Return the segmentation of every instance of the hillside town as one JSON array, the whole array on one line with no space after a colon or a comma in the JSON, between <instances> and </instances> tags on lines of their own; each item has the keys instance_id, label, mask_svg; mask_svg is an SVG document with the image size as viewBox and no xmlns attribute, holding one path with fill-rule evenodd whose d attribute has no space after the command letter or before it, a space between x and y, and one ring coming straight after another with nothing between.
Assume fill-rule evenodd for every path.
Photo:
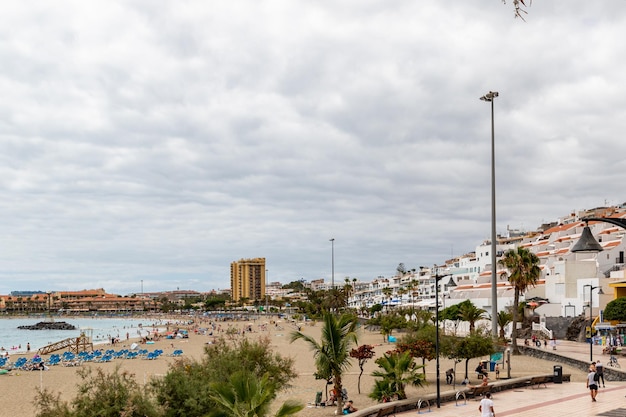
<instances>
[{"instance_id":1,"label":"hillside town","mask_svg":"<svg viewBox=\"0 0 626 417\"><path fill-rule=\"evenodd\" d=\"M602 207L570 213L551 223L543 224L531 232L508 229L505 236L499 235L496 244L498 261L507 250L523 247L536 255L540 261L541 276L534 287L529 288L521 297L531 314L540 318L541 325L545 327L545 319L552 317L574 317L582 314L593 317L595 330L609 330L615 326L602 320L602 310L607 303L626 294L626 279L624 275L625 229L619 222L626 222L626 203L618 206ZM479 308L492 312L492 280L494 276L490 256L491 241L487 240L477 246L474 251L432 266L406 267L401 263L392 277L379 276L370 281L347 277L329 282L325 279L301 280L302 288L312 291L325 291L333 287L346 289L346 304L357 311L364 312L378 304L387 309L408 307L431 310L453 305L469 299ZM70 313L118 313L160 311L168 304L171 309L182 308L192 300L198 308L204 305L199 301L211 296L225 297L224 307L267 308L272 305L280 310L307 298L306 292L298 291L279 282L266 282L265 258L235 261L231 267L231 288L206 294L191 290L141 293L122 296L108 293L103 289L72 291L15 291L8 295L0 295L0 311L12 313L52 311ZM497 264L495 272L498 311L505 310L513 304L514 289L508 279L508 270ZM587 226L599 246L593 251L576 251L574 248Z\"/></svg>"}]
</instances>

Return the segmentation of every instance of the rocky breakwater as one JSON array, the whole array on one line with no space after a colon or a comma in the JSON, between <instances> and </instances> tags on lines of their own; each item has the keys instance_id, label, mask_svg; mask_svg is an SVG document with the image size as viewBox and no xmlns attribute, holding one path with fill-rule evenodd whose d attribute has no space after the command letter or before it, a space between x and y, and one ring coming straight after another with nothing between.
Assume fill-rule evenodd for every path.
<instances>
[{"instance_id":1,"label":"rocky breakwater","mask_svg":"<svg viewBox=\"0 0 626 417\"><path fill-rule=\"evenodd\" d=\"M66 322L61 321L59 322L40 322L34 325L26 325L18 326L18 329L33 330L76 330L76 327Z\"/></svg>"}]
</instances>

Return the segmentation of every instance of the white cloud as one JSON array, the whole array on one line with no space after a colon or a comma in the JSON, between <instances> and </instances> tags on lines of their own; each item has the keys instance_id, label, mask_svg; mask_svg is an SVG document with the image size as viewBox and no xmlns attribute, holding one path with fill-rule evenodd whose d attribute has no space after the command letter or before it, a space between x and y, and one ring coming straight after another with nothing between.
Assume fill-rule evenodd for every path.
<instances>
[{"instance_id":1,"label":"white cloud","mask_svg":"<svg viewBox=\"0 0 626 417\"><path fill-rule=\"evenodd\" d=\"M330 278L330 237L336 238L336 279L348 275L366 279L393 273L399 261L410 267L428 265L471 250L490 234L490 107L477 98L492 89L501 92L495 103L497 167L498 232L509 226L530 229L574 210L625 201L619 187L623 163L626 96L623 85L625 47L621 39L626 13L614 3L534 2L525 22L513 18L512 6L496 0L471 3L356 1L311 3L278 1L256 2L39 2L5 8L0 29L0 212L0 293L21 289L104 287L112 292L136 292L142 279L146 291L179 288L209 289L229 287L229 262L244 257L266 256L271 280Z\"/></svg>"}]
</instances>

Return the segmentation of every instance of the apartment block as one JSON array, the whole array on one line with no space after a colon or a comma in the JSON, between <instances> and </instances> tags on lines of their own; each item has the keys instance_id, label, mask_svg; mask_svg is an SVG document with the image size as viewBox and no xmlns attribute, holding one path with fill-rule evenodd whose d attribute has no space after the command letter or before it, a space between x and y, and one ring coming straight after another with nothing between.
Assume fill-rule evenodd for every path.
<instances>
[{"instance_id":1,"label":"apartment block","mask_svg":"<svg viewBox=\"0 0 626 417\"><path fill-rule=\"evenodd\" d=\"M251 259L242 259L231 263L231 289L233 301L239 301L243 298L251 302L263 300L265 296L266 290L265 284L266 278L266 262L265 258L253 258Z\"/></svg>"}]
</instances>

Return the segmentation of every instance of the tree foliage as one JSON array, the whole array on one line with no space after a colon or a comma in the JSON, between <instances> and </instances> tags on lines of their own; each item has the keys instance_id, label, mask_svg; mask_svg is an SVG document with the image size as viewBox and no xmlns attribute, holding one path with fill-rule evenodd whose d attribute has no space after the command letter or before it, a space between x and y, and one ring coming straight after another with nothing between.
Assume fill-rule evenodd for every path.
<instances>
[{"instance_id":1,"label":"tree foliage","mask_svg":"<svg viewBox=\"0 0 626 417\"><path fill-rule=\"evenodd\" d=\"M507 311L503 310L498 312L497 322L500 330L499 331L499 335L500 339L504 340L505 338L505 328L508 324L512 322L513 317L512 313L511 313Z\"/></svg>"},{"instance_id":2,"label":"tree foliage","mask_svg":"<svg viewBox=\"0 0 626 417\"><path fill-rule=\"evenodd\" d=\"M364 371L364 367L365 363L375 355L374 348L372 345L362 345L357 348L350 351L350 357L354 358L358 360L358 364L360 371L358 379L358 393L361 393L360 383L362 375Z\"/></svg>"},{"instance_id":3,"label":"tree foliage","mask_svg":"<svg viewBox=\"0 0 626 417\"><path fill-rule=\"evenodd\" d=\"M383 381L382 386L386 387L386 391L389 391L400 400L408 398L405 390L407 385L421 386L425 380L423 375L419 370L423 367L417 365L414 360L409 351L403 352L394 351L387 353L376 361L380 368L372 373L373 376ZM380 391L375 388L369 396L379 401L383 401L387 398L379 398Z\"/></svg>"},{"instance_id":4,"label":"tree foliage","mask_svg":"<svg viewBox=\"0 0 626 417\"><path fill-rule=\"evenodd\" d=\"M539 267L539 258L527 249L519 246L518 248L509 250L505 252L499 263L508 269L509 273L509 281L514 288L513 317L512 321L513 325L512 336L512 352L515 356L520 354L517 344L517 326L520 294L524 293L529 288L535 286L541 275L541 270Z\"/></svg>"},{"instance_id":5,"label":"tree foliage","mask_svg":"<svg viewBox=\"0 0 626 417\"><path fill-rule=\"evenodd\" d=\"M266 417L269 413L271 405L276 396L276 387L267 372L261 378L245 369L232 374L226 381L213 382L210 386L209 393L210 398L216 405L216 409L210 413L210 417ZM289 400L281 405L274 417L284 417L292 415L303 409L305 405Z\"/></svg>"},{"instance_id":6,"label":"tree foliage","mask_svg":"<svg viewBox=\"0 0 626 417\"><path fill-rule=\"evenodd\" d=\"M495 351L493 340L490 335L483 335L479 330L462 338L448 338L444 343L444 349L450 358L458 360L458 361L465 360L465 378L468 378L468 364L470 359L487 355L489 355Z\"/></svg>"},{"instance_id":7,"label":"tree foliage","mask_svg":"<svg viewBox=\"0 0 626 417\"><path fill-rule=\"evenodd\" d=\"M228 345L224 340L218 340L216 344L205 349L205 356L201 362L184 359L175 362L163 379L152 381L146 388L139 385L132 374L120 371L118 366L112 373L106 373L101 369L84 368L78 371L81 378L76 397L70 402L61 401L59 396L45 390L40 391L36 400L38 411L37 417L90 417L96 415L100 417L156 417L179 416L199 417L207 415L218 406L214 398L209 396L209 388L214 382L230 380L230 376L243 368L252 375L248 379L253 382L267 377L271 384L271 394L265 398L268 403L275 398L276 392L284 387L295 375L292 360L283 358L270 350L269 339L253 342L244 339L234 345ZM280 410L292 410L295 404L288 404Z\"/></svg>"},{"instance_id":8,"label":"tree foliage","mask_svg":"<svg viewBox=\"0 0 626 417\"><path fill-rule=\"evenodd\" d=\"M621 297L616 299L609 302L604 310L604 320L611 320L626 321L626 297Z\"/></svg>"},{"instance_id":9,"label":"tree foliage","mask_svg":"<svg viewBox=\"0 0 626 417\"><path fill-rule=\"evenodd\" d=\"M384 309L383 308L382 304L377 304L379 303L372 305L369 309L369 311L370 315L374 315L375 313L380 312Z\"/></svg>"},{"instance_id":10,"label":"tree foliage","mask_svg":"<svg viewBox=\"0 0 626 417\"><path fill-rule=\"evenodd\" d=\"M305 287L303 281L299 280L297 281L293 281L289 283L282 286L282 289L291 289L298 292L303 292L305 291Z\"/></svg>"},{"instance_id":11,"label":"tree foliage","mask_svg":"<svg viewBox=\"0 0 626 417\"><path fill-rule=\"evenodd\" d=\"M342 377L344 373L350 365L350 351L352 346L357 344L357 319L355 315L345 313L338 317L330 312L325 312L323 319L323 323L321 333L321 339L319 342L310 336L298 331L291 334L291 342L301 339L308 343L314 354L317 371L317 375L322 376L327 376L332 375L335 392L342 392ZM341 413L342 400L340 396L337 402L337 412Z\"/></svg>"},{"instance_id":12,"label":"tree foliage","mask_svg":"<svg viewBox=\"0 0 626 417\"><path fill-rule=\"evenodd\" d=\"M523 20L525 21L524 17L522 16L527 14L527 11L522 8L527 6L526 3L527 0L512 0L512 3L514 7L514 14L516 18L518 17ZM530 5L531 2L532 4L532 0L528 0ZM506 0L502 0L504 1L502 2L506 4Z\"/></svg>"},{"instance_id":13,"label":"tree foliage","mask_svg":"<svg viewBox=\"0 0 626 417\"><path fill-rule=\"evenodd\" d=\"M389 313L381 314L369 320L368 321L368 325L379 326L381 334L383 334L386 342L389 336L393 333L393 330L398 329L403 329L407 327L407 322L404 316L396 312L391 312Z\"/></svg>"},{"instance_id":14,"label":"tree foliage","mask_svg":"<svg viewBox=\"0 0 626 417\"><path fill-rule=\"evenodd\" d=\"M220 381L228 381L233 374L242 369L246 369L258 378L262 378L266 374L270 375L276 391L283 389L296 375L293 365L293 359L284 357L272 351L269 338L262 338L257 341L252 341L245 339L228 342L224 339L218 339L215 344L205 347L205 355L201 361L197 361L184 358L175 362L171 366L164 378L153 382L153 386L156 391L159 403L173 405L166 408L165 417L199 417L205 415L217 405L208 395L208 388L212 383Z\"/></svg>"},{"instance_id":15,"label":"tree foliage","mask_svg":"<svg viewBox=\"0 0 626 417\"><path fill-rule=\"evenodd\" d=\"M160 417L164 415L152 393L142 388L135 379L135 375L125 371L121 371L119 365L110 373L105 373L101 368L95 369L86 367L77 371L81 379L78 385L78 392L75 398L70 402L60 401L60 394L56 395L46 389L39 391L35 401L37 405L37 417L91 417L95 415L102 417L117 417L121 416L134 417ZM93 411L98 410L96 415Z\"/></svg>"},{"instance_id":16,"label":"tree foliage","mask_svg":"<svg viewBox=\"0 0 626 417\"><path fill-rule=\"evenodd\" d=\"M475 323L480 320L486 318L486 311L477 307L470 301L466 300L460 308L459 313L462 320L469 322L469 330L472 334L475 330Z\"/></svg>"}]
</instances>

